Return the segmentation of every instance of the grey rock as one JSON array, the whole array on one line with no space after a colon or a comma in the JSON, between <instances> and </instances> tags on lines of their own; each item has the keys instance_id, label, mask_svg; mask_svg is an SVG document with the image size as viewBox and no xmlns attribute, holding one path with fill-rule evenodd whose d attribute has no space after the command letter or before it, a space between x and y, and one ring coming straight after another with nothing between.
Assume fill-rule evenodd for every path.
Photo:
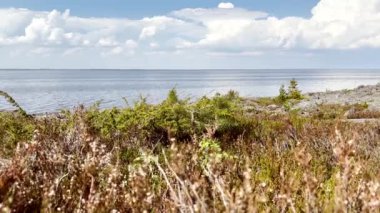
<instances>
[{"instance_id":1,"label":"grey rock","mask_svg":"<svg viewBox=\"0 0 380 213\"><path fill-rule=\"evenodd\" d=\"M276 110L280 107L278 106L273 104L266 107L268 108L268 109L272 111Z\"/></svg>"}]
</instances>

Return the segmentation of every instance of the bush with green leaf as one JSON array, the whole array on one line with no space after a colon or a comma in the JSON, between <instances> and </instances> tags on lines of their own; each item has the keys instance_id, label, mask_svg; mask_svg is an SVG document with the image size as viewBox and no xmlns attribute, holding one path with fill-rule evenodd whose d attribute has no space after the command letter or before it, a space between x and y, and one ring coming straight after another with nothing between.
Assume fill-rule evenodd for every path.
<instances>
[{"instance_id":1,"label":"bush with green leaf","mask_svg":"<svg viewBox=\"0 0 380 213\"><path fill-rule=\"evenodd\" d=\"M279 90L279 95L275 98L278 102L283 104L292 100L295 101L299 101L305 98L304 97L301 92L298 88L298 83L295 79L291 79L289 83L288 89L286 92L284 84L281 86Z\"/></svg>"},{"instance_id":2,"label":"bush with green leaf","mask_svg":"<svg viewBox=\"0 0 380 213\"><path fill-rule=\"evenodd\" d=\"M159 212L322 212L375 212L380 206L380 164L379 123L345 123L338 119L323 119L339 115L347 109L353 108L359 112L367 110L365 104L353 106L326 107L326 113L318 114L307 117L294 110L282 114L274 113L250 113L244 110L241 99L236 92L230 92L225 95L218 94L213 97L206 97L193 101L179 98L173 89L162 103L154 105L143 99L127 108L99 109L99 104L89 108L79 107L74 110L42 117L27 118L19 113L0 112L0 211L5 212L132 212L136 211Z\"/></svg>"},{"instance_id":3,"label":"bush with green leaf","mask_svg":"<svg viewBox=\"0 0 380 213\"><path fill-rule=\"evenodd\" d=\"M9 156L12 154L18 143L28 141L32 139L33 133L36 127L33 121L27 117L21 116L17 114L6 112L1 112L0 115L0 156Z\"/></svg>"}]
</instances>

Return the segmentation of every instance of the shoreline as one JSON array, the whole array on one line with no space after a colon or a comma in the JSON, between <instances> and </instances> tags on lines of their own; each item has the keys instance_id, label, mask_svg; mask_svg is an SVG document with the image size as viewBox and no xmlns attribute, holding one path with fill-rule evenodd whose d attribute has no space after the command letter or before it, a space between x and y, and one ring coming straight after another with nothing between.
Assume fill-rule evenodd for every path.
<instances>
[{"instance_id":1,"label":"shoreline","mask_svg":"<svg viewBox=\"0 0 380 213\"><path fill-rule=\"evenodd\" d=\"M329 104L345 105L360 104L368 103L368 108L374 110L380 110L380 82L374 85L361 85L355 88L351 89L333 90L329 91L313 92L301 93L306 97L294 106L295 108L304 109L311 109L317 107L318 105ZM276 97L242 97L246 101L258 101L261 99L274 98Z\"/></svg>"},{"instance_id":2,"label":"shoreline","mask_svg":"<svg viewBox=\"0 0 380 213\"><path fill-rule=\"evenodd\" d=\"M353 89L348 89L327 91L321 92L313 92L303 93L305 98L298 103L293 106L294 109L307 110L311 110L316 108L321 105L343 105L364 104L368 105L368 110L380 110L380 82L374 85L362 85L357 87ZM272 99L276 97L268 96L270 97L242 97L244 105L254 105L259 108L263 108L263 106L258 106L257 104L259 100L266 99ZM50 112L34 113L30 115L38 117L51 116L58 116L61 114L61 110L67 110L72 111L80 105L67 109L62 109ZM276 104L271 104L273 105L266 106L264 110L275 111L270 108L277 109L282 108L279 106L273 106ZM0 110L0 113L5 112L14 112L17 110ZM105 108L101 110L112 109L110 108Z\"/></svg>"},{"instance_id":3,"label":"shoreline","mask_svg":"<svg viewBox=\"0 0 380 213\"><path fill-rule=\"evenodd\" d=\"M372 202L373 193L370 189L380 184L379 153L380 149L379 138L380 111L370 112L365 104L339 106L333 105L321 105L311 110L293 110L294 105L305 102L311 105L319 100L334 101L363 101L368 96L376 99L369 104L376 106L376 102L380 85L358 87L357 89L313 94L301 94L293 80L287 90L283 89L278 97L248 101L234 92L190 102L179 98L175 89L171 90L163 103L158 105L138 104L133 107L114 110L100 110L78 106L75 110L65 113L30 117L21 109L16 113L0 113L0 137L2 141L0 148L0 195L7 201L6 206L14 212L24 208L45 210L45 206L59 206L61 211L70 211L80 203L87 207L99 198L99 204L107 211L137 209L174 209L180 206L169 207L180 197L188 196L191 207L196 201L199 205L212 206L218 203L217 211L224 211L223 194L233 197L244 196L238 202L253 206L266 205L274 208L269 210L277 212L276 206L281 205L277 198L284 196L284 190L300 205L311 203L321 207L320 211L331 208L329 204L352 197L368 196L368 202ZM355 192L366 183L376 183L368 186L368 190ZM345 188L352 188L350 195L342 196ZM304 200L309 194L316 199ZM120 200L115 207L114 200ZM331 197L325 195L333 191ZM224 194L218 192L218 186ZM357 99L350 98L362 95ZM299 211L306 209L300 206ZM141 203L146 205L136 206Z\"/></svg>"},{"instance_id":4,"label":"shoreline","mask_svg":"<svg viewBox=\"0 0 380 213\"><path fill-rule=\"evenodd\" d=\"M301 101L297 106L297 107L305 109L306 108L314 108L322 104L330 104L347 105L360 104L364 104L368 105L368 109L373 110L380 110L380 83L374 85L361 85L356 88L352 89L346 89L334 91L319 92L307 93L306 99Z\"/></svg>"}]
</instances>

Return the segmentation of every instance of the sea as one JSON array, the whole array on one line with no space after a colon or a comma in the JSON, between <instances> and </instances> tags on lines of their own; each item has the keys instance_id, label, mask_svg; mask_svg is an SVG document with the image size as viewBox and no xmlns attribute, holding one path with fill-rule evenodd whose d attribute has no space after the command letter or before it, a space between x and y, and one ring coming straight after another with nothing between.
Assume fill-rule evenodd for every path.
<instances>
[{"instance_id":1,"label":"sea","mask_svg":"<svg viewBox=\"0 0 380 213\"><path fill-rule=\"evenodd\" d=\"M19 69L7 70L0 70L0 90L7 92L29 113L36 114L56 112L63 109L72 109L81 104L89 106L99 102L101 108L122 107L128 107L142 98L146 98L149 103L159 103L166 98L169 89L176 88L180 97L194 100L203 96L212 96L218 93L224 94L231 90L237 91L242 97L257 97L276 96L281 85L287 85L291 79L296 79L302 92L320 92L354 88L363 85L373 85L380 82L380 70L352 69L279 69L273 70L265 69L241 70L237 69L205 70L72 70L55 69L51 70L25 70ZM0 97L0 110L13 110L12 106L7 103L4 98Z\"/></svg>"}]
</instances>

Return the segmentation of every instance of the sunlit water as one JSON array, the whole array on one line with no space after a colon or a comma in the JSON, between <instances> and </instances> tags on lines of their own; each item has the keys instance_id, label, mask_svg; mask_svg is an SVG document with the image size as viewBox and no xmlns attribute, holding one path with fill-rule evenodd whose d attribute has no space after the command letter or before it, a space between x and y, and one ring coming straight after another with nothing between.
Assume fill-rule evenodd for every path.
<instances>
[{"instance_id":1,"label":"sunlit water","mask_svg":"<svg viewBox=\"0 0 380 213\"><path fill-rule=\"evenodd\" d=\"M101 107L105 108L115 106L126 106L123 96L131 104L142 96L147 98L150 103L157 103L164 99L171 88L176 87L181 97L193 99L204 95L211 96L217 92L224 93L230 90L236 90L243 96L249 97L268 96L274 96L278 94L278 90L281 84L287 84L291 78L295 78L304 92L311 92L354 88L360 85L377 84L380 80L380 70L0 70L0 90L6 91L12 96L30 113L53 112L63 108L70 109L80 104L88 106L93 104L97 101L102 101ZM0 98L0 110L10 109L10 105Z\"/></svg>"}]
</instances>

